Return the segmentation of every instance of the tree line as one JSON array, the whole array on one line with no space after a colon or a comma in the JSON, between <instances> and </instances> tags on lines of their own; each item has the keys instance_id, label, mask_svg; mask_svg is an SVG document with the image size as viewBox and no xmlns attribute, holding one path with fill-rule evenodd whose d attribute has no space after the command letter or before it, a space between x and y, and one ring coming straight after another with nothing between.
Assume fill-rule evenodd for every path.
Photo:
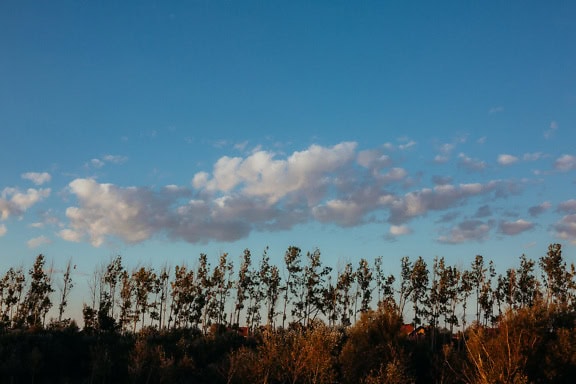
<instances>
[{"instance_id":1,"label":"tree line","mask_svg":"<svg viewBox=\"0 0 576 384\"><path fill-rule=\"evenodd\" d=\"M61 273L54 274L42 254L38 256L30 270L11 268L0 279L0 328L4 347L0 347L0 370L17 382L23 373L30 374L30 370L19 371L14 355L35 367L32 378L40 379L41 361L48 359L42 343L49 336L63 342L62 351L77 349L71 360L83 358L75 367L84 382L114 382L114 373L134 382L245 382L285 383L367 382L525 382L529 379L543 382L558 381L576 366L576 344L564 341L573 339L576 290L575 268L564 261L561 244L550 244L546 254L536 261L520 255L518 266L497 274L494 263L477 254L467 269L449 265L443 257L435 257L429 265L424 258L400 258L400 275L386 274L382 256L370 261L363 258L356 264L347 263L338 271L322 263L320 250L304 253L294 245L286 249L282 267L271 264L267 248L258 259L253 259L250 249L243 252L237 270L228 253L221 254L216 264L211 265L206 254L201 254L194 269L182 264L173 268L141 267L128 271L119 255L93 274L90 280L90 296L83 306L83 330L78 329L75 319L65 317L70 292L76 283L72 278L75 266L69 261ZM541 370L543 363L534 356L540 344L557 349L560 357ZM406 331L405 323L411 323L410 330L422 328L421 336ZM486 354L503 345L509 349ZM562 369L551 366L564 361ZM501 353L501 364L493 357Z\"/></svg>"}]
</instances>

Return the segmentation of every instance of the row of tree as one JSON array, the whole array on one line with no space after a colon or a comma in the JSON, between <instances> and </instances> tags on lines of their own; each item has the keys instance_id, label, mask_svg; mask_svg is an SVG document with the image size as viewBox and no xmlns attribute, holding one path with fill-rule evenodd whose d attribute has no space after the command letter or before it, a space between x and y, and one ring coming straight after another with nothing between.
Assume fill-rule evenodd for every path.
<instances>
[{"instance_id":1,"label":"row of tree","mask_svg":"<svg viewBox=\"0 0 576 384\"><path fill-rule=\"evenodd\" d=\"M336 273L322 264L319 251L303 254L300 249L290 246L285 255L283 269L271 264L266 250L258 262L253 262L249 251L243 252L238 273L225 253L212 268L205 254L201 255L195 268L139 268L128 272L119 256L93 274L90 285L92 295L84 305L84 327L81 331L72 320L64 317L75 267L70 263L57 275L40 254L27 274L21 269L10 268L0 280L0 376L8 382L63 383L67 382L202 383L486 383L571 383L576 374L576 291L574 267L565 262L560 244L551 244L546 254L534 262L522 255L518 266L497 274L494 264L477 255L466 270L447 265L443 258L434 258L430 268L423 258L402 258L399 278L383 273L383 258L376 258L372 264L362 258L356 267L349 263ZM410 334L403 317L409 312L414 326L425 324L422 332ZM235 326L244 324L252 330L246 338Z\"/></svg>"},{"instance_id":2,"label":"row of tree","mask_svg":"<svg viewBox=\"0 0 576 384\"><path fill-rule=\"evenodd\" d=\"M410 309L411 321L415 327L422 324L449 329L452 334L460 325L464 330L471 316L478 324L495 324L507 307L519 309L532 306L538 298L546 303L573 306L576 302L576 286L574 265L567 267L560 244L552 244L545 255L536 262L521 255L518 268L511 268L497 275L493 261L486 262L482 256L476 256L467 270L447 265L444 258L435 257L430 268L422 256L413 261L406 256L402 258L399 279L383 271L383 257L377 257L371 265L366 259L361 259L356 267L349 263L336 273L322 263L320 250L304 254L296 247L289 247L285 253L283 270L271 263L266 249L257 263L253 261L250 250L244 250L237 273L227 253L222 254L213 268L206 255L201 253L195 269L181 264L172 270L165 266L159 272L150 267L142 267L129 271L124 267L120 255L94 273L90 283L91 298L83 307L84 327L89 330L118 330L135 332L142 327L169 328L200 328L206 333L211 324L226 326L246 326L252 331L262 325L284 328L293 323L305 326L320 318L330 326L350 326L358 316L380 302L394 303L401 318ZM46 326L47 315L53 305L54 283L58 286L57 317L51 319L52 325L70 322L63 317L72 285L73 266L69 261L58 279L45 264L45 257L40 254L26 276L23 270L11 268L0 279L0 327L5 328L37 327Z\"/></svg>"}]
</instances>

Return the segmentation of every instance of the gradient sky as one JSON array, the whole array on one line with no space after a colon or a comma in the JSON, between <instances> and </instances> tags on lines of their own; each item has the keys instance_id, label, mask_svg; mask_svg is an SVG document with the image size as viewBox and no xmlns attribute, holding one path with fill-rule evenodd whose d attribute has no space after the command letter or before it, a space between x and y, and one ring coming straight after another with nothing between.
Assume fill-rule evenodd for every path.
<instances>
[{"instance_id":1,"label":"gradient sky","mask_svg":"<svg viewBox=\"0 0 576 384\"><path fill-rule=\"evenodd\" d=\"M449 262L467 266L477 253L493 260L501 270L517 264L520 254L540 258L550 242L562 242L567 260L575 262L576 226L576 2L496 1L469 2L345 1L179 1L62 1L52 2L5 0L0 3L0 272L21 265L28 269L36 255L43 252L58 267L73 258L79 295L85 290L85 276L120 253L128 265L192 263L202 251L214 262L221 252L228 252L236 262L246 247L258 256L267 245L273 261L280 264L287 246L296 245L309 252L318 246L326 264L336 267L344 262L384 255L390 272L397 273L400 256L446 257Z\"/></svg>"}]
</instances>

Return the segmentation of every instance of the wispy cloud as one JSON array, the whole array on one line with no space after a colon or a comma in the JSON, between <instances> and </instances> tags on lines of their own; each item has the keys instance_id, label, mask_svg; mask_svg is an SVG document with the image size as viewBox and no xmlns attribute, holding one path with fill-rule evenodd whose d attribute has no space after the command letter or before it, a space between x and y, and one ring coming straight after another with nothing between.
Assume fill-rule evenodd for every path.
<instances>
[{"instance_id":1,"label":"wispy cloud","mask_svg":"<svg viewBox=\"0 0 576 384\"><path fill-rule=\"evenodd\" d=\"M100 158L94 158L85 164L86 167L89 168L99 169L103 167L107 164L121 164L125 163L128 159L126 156L106 154Z\"/></svg>"},{"instance_id":2,"label":"wispy cloud","mask_svg":"<svg viewBox=\"0 0 576 384\"><path fill-rule=\"evenodd\" d=\"M7 233L7 229L5 225L4 224L0 224L0 237L4 236Z\"/></svg>"},{"instance_id":3,"label":"wispy cloud","mask_svg":"<svg viewBox=\"0 0 576 384\"><path fill-rule=\"evenodd\" d=\"M516 235L531 229L534 228L534 223L520 219L514 221L504 221L500 222L499 227L499 232L506 235Z\"/></svg>"},{"instance_id":4,"label":"wispy cloud","mask_svg":"<svg viewBox=\"0 0 576 384\"><path fill-rule=\"evenodd\" d=\"M553 137L558 128L558 124L556 121L552 121L550 124L548 129L544 131L543 135L545 139L549 139Z\"/></svg>"},{"instance_id":5,"label":"wispy cloud","mask_svg":"<svg viewBox=\"0 0 576 384\"><path fill-rule=\"evenodd\" d=\"M470 172L478 172L483 171L486 167L486 163L483 161L476 159L471 158L467 156L463 153L460 153L458 156L459 162L459 166Z\"/></svg>"},{"instance_id":6,"label":"wispy cloud","mask_svg":"<svg viewBox=\"0 0 576 384\"><path fill-rule=\"evenodd\" d=\"M48 237L44 236L38 236L40 237L33 238L29 240L28 239L27 246L30 248L35 248L39 247L43 245L49 244L52 242Z\"/></svg>"},{"instance_id":7,"label":"wispy cloud","mask_svg":"<svg viewBox=\"0 0 576 384\"><path fill-rule=\"evenodd\" d=\"M536 161L546 156L543 153L539 152L535 152L533 153L524 153L522 157L524 161Z\"/></svg>"},{"instance_id":8,"label":"wispy cloud","mask_svg":"<svg viewBox=\"0 0 576 384\"><path fill-rule=\"evenodd\" d=\"M538 216L546 211L552 207L550 206L552 206L550 202L546 201L538 205L530 207L528 210L529 214L533 217L534 217Z\"/></svg>"},{"instance_id":9,"label":"wispy cloud","mask_svg":"<svg viewBox=\"0 0 576 384\"><path fill-rule=\"evenodd\" d=\"M502 113L504 111L504 107L500 106L496 106L491 108L490 108L488 112L491 116L493 114Z\"/></svg>"},{"instance_id":10,"label":"wispy cloud","mask_svg":"<svg viewBox=\"0 0 576 384\"><path fill-rule=\"evenodd\" d=\"M576 214L571 214L563 217L555 224L554 224L553 228L557 237L561 239L570 241L572 244L576 244Z\"/></svg>"},{"instance_id":11,"label":"wispy cloud","mask_svg":"<svg viewBox=\"0 0 576 384\"><path fill-rule=\"evenodd\" d=\"M389 231L390 235L395 236L400 236L407 235L412 233L412 231L408 226L404 225L391 225Z\"/></svg>"},{"instance_id":12,"label":"wispy cloud","mask_svg":"<svg viewBox=\"0 0 576 384\"><path fill-rule=\"evenodd\" d=\"M565 154L561 156L554 162L554 169L558 171L565 172L569 171L574 170L576 169L576 157L572 155Z\"/></svg>"},{"instance_id":13,"label":"wispy cloud","mask_svg":"<svg viewBox=\"0 0 576 384\"><path fill-rule=\"evenodd\" d=\"M481 242L487 239L490 231L490 226L481 220L467 220L460 223L456 226L450 229L446 235L443 235L437 238L437 242L448 244L458 244L473 241Z\"/></svg>"},{"instance_id":14,"label":"wispy cloud","mask_svg":"<svg viewBox=\"0 0 576 384\"><path fill-rule=\"evenodd\" d=\"M51 191L49 188L45 189L34 189L30 188L25 193L15 188L5 188L0 194L0 219L5 220L12 215L17 216L21 215L38 202L48 197Z\"/></svg>"},{"instance_id":15,"label":"wispy cloud","mask_svg":"<svg viewBox=\"0 0 576 384\"><path fill-rule=\"evenodd\" d=\"M500 165L504 166L508 166L518 162L519 159L515 156L508 154L500 154L498 157L497 161Z\"/></svg>"},{"instance_id":16,"label":"wispy cloud","mask_svg":"<svg viewBox=\"0 0 576 384\"><path fill-rule=\"evenodd\" d=\"M32 181L34 184L39 185L45 184L51 180L51 176L49 173L45 172L40 173L36 172L28 172L23 174L20 176L24 179Z\"/></svg>"},{"instance_id":17,"label":"wispy cloud","mask_svg":"<svg viewBox=\"0 0 576 384\"><path fill-rule=\"evenodd\" d=\"M453 222L470 204L480 204L472 216L451 228L443 229L438 241L452 244L467 241L480 241L488 237L494 221L484 219L494 215L493 205L484 203L522 192L523 181L496 180L455 184L451 176L437 175L431 177L433 187L421 187L424 177L417 172L412 174L382 148L359 150L356 142L343 142L332 146L311 145L303 150L279 154L259 147L243 156L222 156L207 170L194 174L189 187L168 186L163 188L128 187L99 182L89 178L77 178L70 183L67 190L74 201L65 211L66 222L61 224L59 236L66 241L87 241L98 247L112 237L128 243L138 243L157 236L197 243L212 241L234 241L248 236L253 232L286 230L303 223L314 222L347 227L385 221L390 225L387 237L402 236L413 232L408 223L434 214L433 223ZM504 235L522 231L529 222L500 222L499 229ZM472 169L479 170L486 166L483 162L461 155L454 165L464 162ZM534 215L547 206L543 205L539 208L533 207L528 211ZM0 206L6 212L16 211L6 209L8 197Z\"/></svg>"},{"instance_id":18,"label":"wispy cloud","mask_svg":"<svg viewBox=\"0 0 576 384\"><path fill-rule=\"evenodd\" d=\"M576 213L576 199L571 199L566 201L562 202L558 205L558 211L560 212L567 213L571 214Z\"/></svg>"}]
</instances>

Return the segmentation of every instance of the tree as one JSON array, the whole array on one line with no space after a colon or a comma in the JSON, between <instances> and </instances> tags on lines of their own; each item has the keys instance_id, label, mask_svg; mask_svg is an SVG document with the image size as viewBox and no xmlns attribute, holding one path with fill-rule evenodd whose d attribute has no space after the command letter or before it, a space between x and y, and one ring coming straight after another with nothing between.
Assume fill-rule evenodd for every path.
<instances>
[{"instance_id":1,"label":"tree","mask_svg":"<svg viewBox=\"0 0 576 384\"><path fill-rule=\"evenodd\" d=\"M351 292L352 286L355 280L355 274L351 263L347 263L345 266L343 271L338 275L337 288L338 293L338 297L340 301L341 313L340 311L341 319L341 324L344 328L351 324L351 318L354 313L353 309L351 305Z\"/></svg>"},{"instance_id":2,"label":"tree","mask_svg":"<svg viewBox=\"0 0 576 384\"><path fill-rule=\"evenodd\" d=\"M373 278L372 272L368 263L366 259L362 258L359 263L358 268L356 272L356 279L358 284L360 297L361 297L361 303L360 312L365 312L369 309L372 298L372 291L370 286Z\"/></svg>"},{"instance_id":3,"label":"tree","mask_svg":"<svg viewBox=\"0 0 576 384\"><path fill-rule=\"evenodd\" d=\"M251 254L249 250L245 248L242 261L239 271L238 278L236 282L236 291L235 318L235 324L239 325L240 321L240 317L241 313L245 306L244 303L247 298L248 290L251 284L250 270L251 266Z\"/></svg>"},{"instance_id":4,"label":"tree","mask_svg":"<svg viewBox=\"0 0 576 384\"><path fill-rule=\"evenodd\" d=\"M70 291L73 287L73 283L71 277L71 259L67 263L65 271L64 270L62 285L60 290L61 292L60 301L58 311L59 309L58 316L58 322L61 324L64 311L67 304L68 296Z\"/></svg>"},{"instance_id":5,"label":"tree","mask_svg":"<svg viewBox=\"0 0 576 384\"><path fill-rule=\"evenodd\" d=\"M325 304L324 300L326 288L324 286L327 276L331 273L331 267L322 267L319 249L312 252L307 252L307 258L308 262L304 269L302 282L304 285L300 291L301 293L300 299L294 304L299 310L298 320L303 322L306 327L309 324L310 320L314 320L319 313L325 313Z\"/></svg>"},{"instance_id":6,"label":"tree","mask_svg":"<svg viewBox=\"0 0 576 384\"><path fill-rule=\"evenodd\" d=\"M45 262L45 257L41 254L37 256L33 267L29 270L30 282L29 289L24 300L22 318L28 326L42 326L46 315L52 305L50 295L53 291L51 284L51 275L44 270Z\"/></svg>"},{"instance_id":7,"label":"tree","mask_svg":"<svg viewBox=\"0 0 576 384\"><path fill-rule=\"evenodd\" d=\"M156 277L155 273L149 268L142 267L131 274L134 282L134 288L136 304L136 308L141 318L141 326L144 327L145 321L145 316L149 309L149 304L148 299L153 287L153 283ZM135 333L136 323L138 318L134 318L134 331Z\"/></svg>"},{"instance_id":8,"label":"tree","mask_svg":"<svg viewBox=\"0 0 576 384\"><path fill-rule=\"evenodd\" d=\"M402 321L397 309L384 302L376 311L370 310L362 313L360 319L347 332L347 338L340 355L340 361L343 379L343 383L360 383L375 372L379 370L382 365L394 360L394 358L402 356L402 336L400 332Z\"/></svg>"},{"instance_id":9,"label":"tree","mask_svg":"<svg viewBox=\"0 0 576 384\"><path fill-rule=\"evenodd\" d=\"M523 254L520 258L520 267L517 273L516 279L517 281L517 288L515 291L515 296L514 300L520 308L531 307L537 299L539 294L539 283L534 273L535 262L533 260L529 259Z\"/></svg>"},{"instance_id":10,"label":"tree","mask_svg":"<svg viewBox=\"0 0 576 384\"><path fill-rule=\"evenodd\" d=\"M470 282L475 290L476 294L476 322L480 325L481 307L481 293L485 278L485 274L487 270L485 267L484 262L483 256L477 254L472 264L470 274L469 273Z\"/></svg>"},{"instance_id":11,"label":"tree","mask_svg":"<svg viewBox=\"0 0 576 384\"><path fill-rule=\"evenodd\" d=\"M549 305L552 303L564 305L568 304L569 296L569 290L572 285L573 274L566 269L566 263L563 259L561 245L559 244L551 244L548 248L546 256L540 258L540 266L542 270L542 278L544 286L546 289L546 304Z\"/></svg>"},{"instance_id":12,"label":"tree","mask_svg":"<svg viewBox=\"0 0 576 384\"><path fill-rule=\"evenodd\" d=\"M414 316L413 323L415 328L421 323L422 319L427 313L426 308L427 302L427 296L429 277L428 279L429 272L427 268L427 264L421 256L414 263L410 277L412 290L410 298L413 304Z\"/></svg>"},{"instance_id":13,"label":"tree","mask_svg":"<svg viewBox=\"0 0 576 384\"><path fill-rule=\"evenodd\" d=\"M1 323L6 327L12 327L16 316L18 315L18 308L20 307L25 283L25 276L23 271L21 268L15 269L11 267L6 273L2 279L2 285L3 289L2 298L2 303L4 307L1 314Z\"/></svg>"},{"instance_id":14,"label":"tree","mask_svg":"<svg viewBox=\"0 0 576 384\"><path fill-rule=\"evenodd\" d=\"M401 257L401 272L400 281L399 298L398 307L400 315L403 317L404 311L405 306L413 290L411 277L412 271L412 264L410 261L408 256Z\"/></svg>"},{"instance_id":15,"label":"tree","mask_svg":"<svg viewBox=\"0 0 576 384\"><path fill-rule=\"evenodd\" d=\"M291 246L286 251L284 258L287 274L286 282L283 288L284 292L284 298L283 313L282 326L284 329L287 316L287 307L290 302L290 298L298 296L298 289L301 285L302 276L301 278L302 267L300 266L301 258L301 249L297 247Z\"/></svg>"},{"instance_id":16,"label":"tree","mask_svg":"<svg viewBox=\"0 0 576 384\"><path fill-rule=\"evenodd\" d=\"M119 282L121 274L124 269L122 265L122 258L118 255L108 264L104 272L103 280L107 287L106 297L110 300L110 316L114 318L115 303L116 295L116 288Z\"/></svg>"},{"instance_id":17,"label":"tree","mask_svg":"<svg viewBox=\"0 0 576 384\"><path fill-rule=\"evenodd\" d=\"M466 312L468 300L470 296L473 289L473 277L471 272L465 269L461 274L461 278L459 287L458 291L461 296L460 300L462 303L463 314L462 315L462 329L465 330L467 322Z\"/></svg>"},{"instance_id":18,"label":"tree","mask_svg":"<svg viewBox=\"0 0 576 384\"><path fill-rule=\"evenodd\" d=\"M266 301L267 325L274 328L274 320L277 314L275 309L279 297L280 289L280 280L279 270L276 266L270 265L268 253L267 254L267 247L263 253L260 265L259 275L259 279L263 286L264 297Z\"/></svg>"}]
</instances>

